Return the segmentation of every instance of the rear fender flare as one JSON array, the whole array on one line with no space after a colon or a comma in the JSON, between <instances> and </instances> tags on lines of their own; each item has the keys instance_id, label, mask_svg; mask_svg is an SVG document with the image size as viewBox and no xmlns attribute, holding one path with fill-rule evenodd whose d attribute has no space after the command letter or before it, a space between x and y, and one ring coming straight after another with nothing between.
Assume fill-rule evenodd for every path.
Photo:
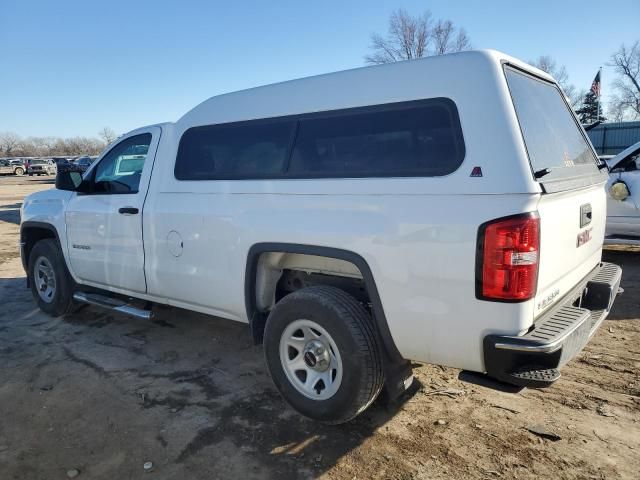
<instances>
[{"instance_id":1,"label":"rear fender flare","mask_svg":"<svg viewBox=\"0 0 640 480\"><path fill-rule=\"evenodd\" d=\"M374 322L387 362L392 363L400 363L405 362L396 346L391 334L372 272L364 258L354 252L335 248L300 244L280 243L260 243L252 246L248 252L245 275L245 305L254 340L257 344L261 341L266 315L258 310L256 298L256 278L259 259L262 253L277 252L303 254L333 258L343 260L354 264L361 272L372 306Z\"/></svg>"}]
</instances>

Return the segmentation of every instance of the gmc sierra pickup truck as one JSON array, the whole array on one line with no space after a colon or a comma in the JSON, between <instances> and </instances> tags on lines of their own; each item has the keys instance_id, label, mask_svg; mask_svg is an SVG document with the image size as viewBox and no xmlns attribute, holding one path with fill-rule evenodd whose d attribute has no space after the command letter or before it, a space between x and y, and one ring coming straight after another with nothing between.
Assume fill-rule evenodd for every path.
<instances>
[{"instance_id":1,"label":"gmc sierra pickup truck","mask_svg":"<svg viewBox=\"0 0 640 480\"><path fill-rule=\"evenodd\" d=\"M276 387L293 407L306 416L328 423L347 422L371 404L384 387L394 397L412 382L409 360L446 365L481 373L496 380L523 387L547 387L560 377L559 369L580 351L610 311L622 278L619 266L601 262L606 216L606 172L553 78L541 71L496 51L475 51L356 69L281 83L213 97L200 104L177 121L135 129L114 141L86 172L59 171L54 189L29 195L22 206L21 251L29 285L40 308L51 315L61 315L86 302L146 319L153 314L149 304L166 304L247 323L256 342L264 342L266 363Z\"/></svg>"}]
</instances>

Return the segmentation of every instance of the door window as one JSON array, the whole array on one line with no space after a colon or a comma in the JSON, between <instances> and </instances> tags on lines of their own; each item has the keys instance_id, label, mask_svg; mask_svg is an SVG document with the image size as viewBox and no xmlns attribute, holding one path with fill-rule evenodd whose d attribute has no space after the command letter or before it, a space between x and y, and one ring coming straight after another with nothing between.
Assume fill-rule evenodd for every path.
<instances>
[{"instance_id":1,"label":"door window","mask_svg":"<svg viewBox=\"0 0 640 480\"><path fill-rule=\"evenodd\" d=\"M152 138L150 132L125 139L110 150L97 165L94 172L91 188L91 193L102 194L124 194L137 193L144 164Z\"/></svg>"}]
</instances>

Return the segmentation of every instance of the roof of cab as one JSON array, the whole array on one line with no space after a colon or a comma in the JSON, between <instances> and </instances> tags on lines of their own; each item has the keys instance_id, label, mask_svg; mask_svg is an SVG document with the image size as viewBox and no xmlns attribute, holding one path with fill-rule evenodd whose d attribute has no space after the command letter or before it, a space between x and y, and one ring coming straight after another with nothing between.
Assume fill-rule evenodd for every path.
<instances>
[{"instance_id":1,"label":"roof of cab","mask_svg":"<svg viewBox=\"0 0 640 480\"><path fill-rule=\"evenodd\" d=\"M419 72L434 83L436 77L448 77L447 82L454 80L460 84L461 71L468 75L470 69L474 70L473 81L478 81L476 69L483 65L494 67L503 63L509 63L547 80L554 81L548 74L515 58L495 50L473 50L379 65L367 66L276 83L223 94L209 98L192 109L176 122L183 129L193 126L272 117L384 103L411 100L412 92L402 95L397 90L386 96L380 94L404 76L415 84L415 74Z\"/></svg>"},{"instance_id":2,"label":"roof of cab","mask_svg":"<svg viewBox=\"0 0 640 480\"><path fill-rule=\"evenodd\" d=\"M119 136L114 140L112 141L110 145L115 143L117 141L122 137L127 136L138 133L138 132L143 133L144 131L154 127L158 127L162 129L171 125L173 125L173 122L163 122L142 126L129 131Z\"/></svg>"}]
</instances>

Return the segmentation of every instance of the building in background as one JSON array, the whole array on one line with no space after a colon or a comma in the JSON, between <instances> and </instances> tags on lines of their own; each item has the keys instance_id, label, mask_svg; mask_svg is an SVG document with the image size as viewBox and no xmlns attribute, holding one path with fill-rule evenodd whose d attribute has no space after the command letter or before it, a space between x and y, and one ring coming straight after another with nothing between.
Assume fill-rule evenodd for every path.
<instances>
[{"instance_id":1,"label":"building in background","mask_svg":"<svg viewBox=\"0 0 640 480\"><path fill-rule=\"evenodd\" d=\"M616 155L626 148L640 141L640 121L628 121L626 122L619 122L603 123L591 129L587 133L598 155Z\"/></svg>"}]
</instances>

